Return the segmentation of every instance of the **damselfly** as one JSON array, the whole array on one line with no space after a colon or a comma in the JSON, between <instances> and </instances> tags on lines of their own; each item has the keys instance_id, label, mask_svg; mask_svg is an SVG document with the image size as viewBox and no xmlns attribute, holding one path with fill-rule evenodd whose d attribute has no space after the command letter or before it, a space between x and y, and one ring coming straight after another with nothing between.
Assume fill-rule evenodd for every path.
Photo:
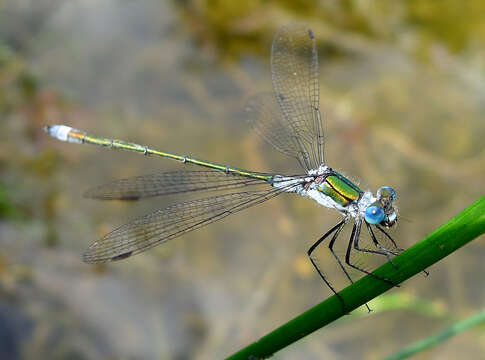
<instances>
[{"instance_id":1,"label":"damselfly","mask_svg":"<svg viewBox=\"0 0 485 360\"><path fill-rule=\"evenodd\" d=\"M280 29L274 37L271 52L271 68L273 92L261 94L249 100L246 109L249 115L248 123L261 137L281 152L296 159L304 170L302 175L290 175L256 172L167 152L132 143L93 136L64 125L47 126L45 131L58 140L81 144L91 144L111 148L138 152L148 156L156 156L208 168L204 171L180 171L159 173L114 181L89 190L86 194L87 198L129 200L178 193L217 190L233 190L226 194L180 203L148 214L118 228L92 244L83 256L83 260L88 263L102 263L124 259L174 238L285 193L293 193L309 198L326 207L336 210L344 217L309 248L308 255L313 265L327 286L338 296L334 287L316 264L312 254L323 241L330 237L328 246L340 268L352 283L347 267L371 275L380 280L394 285L392 281L374 274L351 260L350 252L362 252L385 256L389 260L401 250L387 232L397 221L397 214L393 204L396 197L395 191L389 186L380 187L375 194L361 190L358 186L325 163L323 126L319 106L319 85L317 51L313 31L303 24L293 23ZM340 259L333 249L334 244L345 226L351 222L352 229L344 259ZM359 246L362 227L368 232L374 248L370 249ZM386 248L379 243L375 231L384 236L393 248ZM262 191L257 185L266 187Z\"/></svg>"}]
</instances>

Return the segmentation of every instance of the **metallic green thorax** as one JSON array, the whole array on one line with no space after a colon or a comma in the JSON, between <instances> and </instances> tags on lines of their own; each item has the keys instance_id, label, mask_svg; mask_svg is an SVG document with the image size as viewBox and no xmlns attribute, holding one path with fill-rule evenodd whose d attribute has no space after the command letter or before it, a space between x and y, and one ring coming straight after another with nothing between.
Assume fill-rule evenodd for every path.
<instances>
[{"instance_id":1,"label":"metallic green thorax","mask_svg":"<svg viewBox=\"0 0 485 360\"><path fill-rule=\"evenodd\" d=\"M358 200L362 192L362 190L342 175L336 172L331 175L327 176L322 184L318 189L320 191L331 198L340 205L345 206L349 204L350 202Z\"/></svg>"}]
</instances>

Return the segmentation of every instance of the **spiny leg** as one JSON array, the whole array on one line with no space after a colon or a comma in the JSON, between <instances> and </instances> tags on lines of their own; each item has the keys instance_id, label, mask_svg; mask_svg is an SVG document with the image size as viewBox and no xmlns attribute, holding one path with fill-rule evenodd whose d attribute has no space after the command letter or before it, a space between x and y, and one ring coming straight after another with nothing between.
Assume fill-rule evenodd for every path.
<instances>
[{"instance_id":1,"label":"spiny leg","mask_svg":"<svg viewBox=\"0 0 485 360\"><path fill-rule=\"evenodd\" d=\"M329 249L336 260L349 281L353 284L354 282L348 273L346 268L345 267L342 263L340 259L334 251L333 248L335 242L339 234L343 228L344 224L337 230L337 231L333 236L329 244ZM367 303L365 305L369 313L371 310Z\"/></svg>"},{"instance_id":2,"label":"spiny leg","mask_svg":"<svg viewBox=\"0 0 485 360\"><path fill-rule=\"evenodd\" d=\"M360 236L361 222L356 222L353 227L352 232L347 249L345 260L346 264L355 269L373 277L377 279L385 282L397 287L399 287L399 284L396 284L392 281L386 278L377 275L372 273L367 270L356 265L350 263L350 253L354 242L358 242Z\"/></svg>"},{"instance_id":3,"label":"spiny leg","mask_svg":"<svg viewBox=\"0 0 485 360\"><path fill-rule=\"evenodd\" d=\"M406 249L399 248L396 243L388 233L378 225L376 225L377 229L381 231L393 244L400 253ZM421 271L426 275L424 276L429 276L429 272L426 270Z\"/></svg>"},{"instance_id":4,"label":"spiny leg","mask_svg":"<svg viewBox=\"0 0 485 360\"><path fill-rule=\"evenodd\" d=\"M368 252L370 252L386 256L387 259L396 269L397 267L393 262L389 255L391 254L395 256L399 254L385 248L380 245L370 225L366 222L365 222L369 235L370 235L373 242L376 247L382 251L373 251L359 248L358 246L358 242L354 244L354 248L359 251Z\"/></svg>"},{"instance_id":5,"label":"spiny leg","mask_svg":"<svg viewBox=\"0 0 485 360\"><path fill-rule=\"evenodd\" d=\"M383 255L387 257L390 262L389 253L394 254L396 253L389 252L387 249L381 247L380 245L375 238L374 234L373 234L370 229L369 233L370 233L374 243L378 248L382 248L383 250L381 251L377 250L373 250L359 247L359 240L360 236L355 238L354 245L354 249L358 251L375 254L379 255ZM360 234L360 229L359 231L359 236Z\"/></svg>"},{"instance_id":6,"label":"spiny leg","mask_svg":"<svg viewBox=\"0 0 485 360\"><path fill-rule=\"evenodd\" d=\"M316 263L312 257L313 252L326 238L336 231L331 241L333 241L346 223L346 218L337 224L328 231L320 238L308 249L307 253L311 262L318 273L325 283L337 297L340 301L345 312L345 306L344 301L320 270Z\"/></svg>"},{"instance_id":7,"label":"spiny leg","mask_svg":"<svg viewBox=\"0 0 485 360\"><path fill-rule=\"evenodd\" d=\"M400 248L399 248L393 238L383 229L378 225L376 225L376 228L382 232L391 242L393 244L397 251L401 252L405 250L406 249Z\"/></svg>"}]
</instances>

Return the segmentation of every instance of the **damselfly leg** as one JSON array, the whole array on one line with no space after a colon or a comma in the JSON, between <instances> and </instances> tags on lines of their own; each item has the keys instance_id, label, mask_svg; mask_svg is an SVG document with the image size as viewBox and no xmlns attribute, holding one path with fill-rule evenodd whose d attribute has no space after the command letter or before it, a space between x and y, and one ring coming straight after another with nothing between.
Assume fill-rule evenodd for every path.
<instances>
[{"instance_id":1,"label":"damselfly leg","mask_svg":"<svg viewBox=\"0 0 485 360\"><path fill-rule=\"evenodd\" d=\"M356 264L351 263L350 258L352 248L356 249L358 247L362 223L360 221L356 221L353 226L352 232L347 248L345 260L345 263L352 268L366 274L371 276L377 279L385 282L396 287L399 287L399 284L394 283L392 280L382 277L371 272Z\"/></svg>"},{"instance_id":2,"label":"damselfly leg","mask_svg":"<svg viewBox=\"0 0 485 360\"><path fill-rule=\"evenodd\" d=\"M340 296L332 285L322 272L316 263L312 255L313 251L329 236L334 233L330 243L333 243L342 229L346 222L346 220L344 219L333 227L313 244L308 250L307 253L311 262L318 273L325 283L337 297L341 303L345 312L345 305L343 300L341 296ZM337 259L339 262L338 258Z\"/></svg>"},{"instance_id":3,"label":"damselfly leg","mask_svg":"<svg viewBox=\"0 0 485 360\"><path fill-rule=\"evenodd\" d=\"M395 247L398 252L399 253L405 250L406 249L400 248L398 247L396 243L388 233L378 225L375 227L382 232L392 243ZM422 271L426 277L429 276L429 271L425 270L422 270Z\"/></svg>"},{"instance_id":4,"label":"damselfly leg","mask_svg":"<svg viewBox=\"0 0 485 360\"><path fill-rule=\"evenodd\" d=\"M381 246L376 237L373 231L371 226L366 222L366 226L373 243L379 250L373 250L360 248L358 245L358 241L354 246L354 248L358 251L359 251L376 254L385 256L388 261L389 262L396 268L398 267L394 264L390 255L394 255L395 256L399 254L397 253L389 250Z\"/></svg>"},{"instance_id":5,"label":"damselfly leg","mask_svg":"<svg viewBox=\"0 0 485 360\"><path fill-rule=\"evenodd\" d=\"M326 233L312 245L308 251L308 255L314 267L325 283L338 298L340 301L344 310L346 309L345 302L317 264L312 254L319 245L328 237L333 234L328 246L329 249L341 269L350 283L353 284L354 282L347 269L337 254L334 249L334 245L342 230L348 221L348 219L343 219ZM399 287L399 285L386 278L374 274L360 266L351 262L350 258L352 250L386 256L387 259L392 263L389 254L397 254L392 252L380 251L366 249L359 247L359 242L361 231L361 222L354 223L348 244L345 259L345 264L354 269L397 287ZM371 229L370 228L369 233L374 244L376 244L380 246L376 238ZM369 313L371 310L367 303L365 305ZM369 228L370 226L366 223Z\"/></svg>"}]
</instances>

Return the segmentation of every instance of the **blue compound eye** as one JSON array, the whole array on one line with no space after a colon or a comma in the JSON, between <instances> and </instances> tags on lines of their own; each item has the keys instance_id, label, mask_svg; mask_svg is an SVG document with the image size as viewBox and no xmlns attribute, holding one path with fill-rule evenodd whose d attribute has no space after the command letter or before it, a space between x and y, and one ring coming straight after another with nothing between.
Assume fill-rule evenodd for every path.
<instances>
[{"instance_id":1,"label":"blue compound eye","mask_svg":"<svg viewBox=\"0 0 485 360\"><path fill-rule=\"evenodd\" d=\"M365 211L365 221L370 224L377 224L381 223L384 219L385 215L384 209L380 206L376 205L370 205Z\"/></svg>"},{"instance_id":2,"label":"blue compound eye","mask_svg":"<svg viewBox=\"0 0 485 360\"><path fill-rule=\"evenodd\" d=\"M385 198L391 198L391 200L395 200L396 198L396 193L393 188L392 188L389 186L383 186L379 188L377 192L377 197L378 199Z\"/></svg>"}]
</instances>

